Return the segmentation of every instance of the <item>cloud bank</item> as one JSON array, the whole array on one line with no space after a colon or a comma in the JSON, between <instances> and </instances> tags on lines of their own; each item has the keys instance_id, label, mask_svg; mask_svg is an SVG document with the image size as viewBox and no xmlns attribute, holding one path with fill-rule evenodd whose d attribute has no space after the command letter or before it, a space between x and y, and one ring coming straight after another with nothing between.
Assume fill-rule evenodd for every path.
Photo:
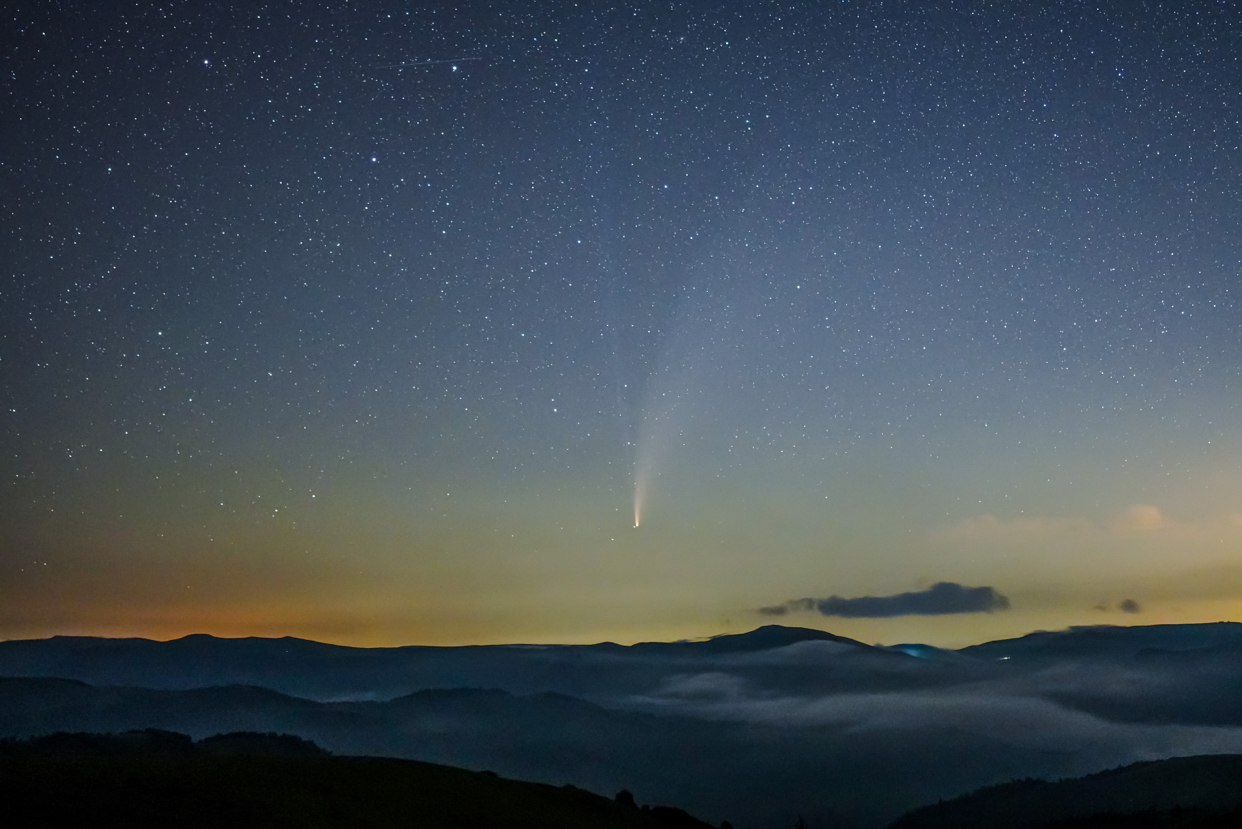
<instances>
[{"instance_id":1,"label":"cloud bank","mask_svg":"<svg viewBox=\"0 0 1242 829\"><path fill-rule=\"evenodd\" d=\"M926 590L879 597L871 596L851 598L835 596L824 599L795 599L779 605L758 608L759 614L769 616L783 616L790 612L816 610L822 615L845 618L887 618L911 615L941 615L987 612L1009 609L1009 599L990 586L968 587L952 582L938 582Z\"/></svg>"},{"instance_id":2,"label":"cloud bank","mask_svg":"<svg viewBox=\"0 0 1242 829\"><path fill-rule=\"evenodd\" d=\"M1130 718L1118 721L1050 697L1063 696L1071 688L1107 689L1149 678L1164 686L1161 676L1089 668L1021 678L1017 681L993 680L962 687L890 692L787 694L772 688L759 688L737 676L722 672L671 677L652 694L632 700L641 708L720 721L748 723L788 728L835 727L850 735L864 735L885 745L882 734L900 734L906 755L933 756L946 730L977 736L979 751L995 751L995 744L1063 754L1067 773L1080 774L1139 760L1202 753L1236 753L1242 750L1242 728L1227 724L1201 724ZM1103 695L1115 708L1142 707L1145 700Z\"/></svg>"}]
</instances>

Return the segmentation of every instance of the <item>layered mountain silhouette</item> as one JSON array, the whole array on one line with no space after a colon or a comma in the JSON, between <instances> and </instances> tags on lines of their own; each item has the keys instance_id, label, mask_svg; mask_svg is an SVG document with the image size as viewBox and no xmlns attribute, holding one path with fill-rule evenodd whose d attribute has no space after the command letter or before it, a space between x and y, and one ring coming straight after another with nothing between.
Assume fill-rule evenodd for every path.
<instances>
[{"instance_id":1,"label":"layered mountain silhouette","mask_svg":"<svg viewBox=\"0 0 1242 829\"><path fill-rule=\"evenodd\" d=\"M996 641L964 648L959 653L986 659L1005 657L1032 661L1044 659L1084 658L1109 658L1180 653L1242 652L1242 623L1220 622L1211 624L1161 625L1126 627L1109 625L1077 627L1062 631L1038 631L1016 639Z\"/></svg>"},{"instance_id":2,"label":"layered mountain silhouette","mask_svg":"<svg viewBox=\"0 0 1242 829\"><path fill-rule=\"evenodd\" d=\"M505 779L492 772L477 772L415 761L368 757L334 757L313 743L286 734L228 733L194 742L188 735L151 729L117 734L60 733L27 741L0 743L0 799L8 816L37 816L37 825L149 828L249 826L310 828L352 826L435 829L486 827L493 829L576 829L587 826L603 829L710 829L705 823L674 807L638 805L627 791L611 799L571 786L557 787Z\"/></svg>"},{"instance_id":3,"label":"layered mountain silhouette","mask_svg":"<svg viewBox=\"0 0 1242 829\"><path fill-rule=\"evenodd\" d=\"M1006 827L1010 829L1044 829L1048 827L1180 827L1184 829L1204 829L1242 826L1242 754L1183 757L1138 763L1079 778L1055 781L1023 780L989 787L963 797L917 809L893 822L888 829L917 829Z\"/></svg>"},{"instance_id":4,"label":"layered mountain silhouette","mask_svg":"<svg viewBox=\"0 0 1242 829\"><path fill-rule=\"evenodd\" d=\"M558 786L570 784L598 792L633 791L640 801L675 805L715 824L727 819L739 827L787 827L801 816L812 826L879 826L916 807L1017 778L1073 778L1142 760L1189 755L1242 753L1242 624L1070 629L951 651L913 644L881 649L819 631L771 625L746 634L696 641L633 645L350 648L292 639L224 639L198 635L168 642L71 637L0 643L0 736L27 737L59 731L114 732L150 728L181 732L198 739L229 731L282 732L312 741L337 755L377 755L445 764Z\"/></svg>"},{"instance_id":5,"label":"layered mountain silhouette","mask_svg":"<svg viewBox=\"0 0 1242 829\"><path fill-rule=\"evenodd\" d=\"M226 639L197 634L170 641L55 636L49 639L0 642L0 675L70 678L98 684L180 689L229 684L253 684L313 699L390 698L420 687L502 687L519 694L555 690L578 694L607 693L626 687L639 691L650 687L651 677L664 674L663 663L759 652L805 642L836 643L846 652L884 658L882 650L818 630L769 625L747 633L689 642L553 646L505 645L500 646L361 648L330 645L291 637ZM653 668L650 660L662 660L662 665Z\"/></svg>"}]
</instances>

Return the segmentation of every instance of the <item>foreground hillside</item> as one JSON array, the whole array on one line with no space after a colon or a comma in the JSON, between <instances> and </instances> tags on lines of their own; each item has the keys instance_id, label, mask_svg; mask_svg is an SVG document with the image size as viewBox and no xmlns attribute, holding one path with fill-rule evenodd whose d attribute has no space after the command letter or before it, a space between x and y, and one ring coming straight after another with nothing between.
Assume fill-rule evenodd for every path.
<instances>
[{"instance_id":1,"label":"foreground hillside","mask_svg":"<svg viewBox=\"0 0 1242 829\"><path fill-rule=\"evenodd\" d=\"M1009 829L1087 829L1210 829L1242 826L1242 755L1205 755L1138 763L1079 778L1058 781L1024 780L989 787L965 796L915 810L891 824L889 829L917 829L1005 827Z\"/></svg>"},{"instance_id":2,"label":"foreground hillside","mask_svg":"<svg viewBox=\"0 0 1242 829\"><path fill-rule=\"evenodd\" d=\"M578 789L504 779L494 774L408 760L366 757L333 757L307 742L287 736L240 734L206 739L195 743L186 735L151 731L116 735L61 734L35 740L0 742L0 799L8 814L39 815L39 826L146 827L342 827L446 829L569 829L589 826L604 829L706 829L710 826L677 809L641 807Z\"/></svg>"}]
</instances>

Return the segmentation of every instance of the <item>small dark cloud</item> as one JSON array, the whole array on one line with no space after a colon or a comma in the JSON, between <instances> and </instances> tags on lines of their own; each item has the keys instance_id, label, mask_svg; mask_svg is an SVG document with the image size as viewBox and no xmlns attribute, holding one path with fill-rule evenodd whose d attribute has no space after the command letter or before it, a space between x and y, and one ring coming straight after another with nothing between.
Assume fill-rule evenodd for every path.
<instances>
[{"instance_id":1,"label":"small dark cloud","mask_svg":"<svg viewBox=\"0 0 1242 829\"><path fill-rule=\"evenodd\" d=\"M1119 603L1118 608L1125 613L1137 613L1141 612L1141 607L1139 603L1132 599L1124 599Z\"/></svg>"},{"instance_id":2,"label":"small dark cloud","mask_svg":"<svg viewBox=\"0 0 1242 829\"><path fill-rule=\"evenodd\" d=\"M969 587L950 582L939 582L926 590L881 597L870 596L854 598L835 596L817 601L816 607L822 615L849 618L884 618L911 615L941 615L986 612L1009 609L1010 604L1008 599L989 586Z\"/></svg>"},{"instance_id":3,"label":"small dark cloud","mask_svg":"<svg viewBox=\"0 0 1242 829\"><path fill-rule=\"evenodd\" d=\"M762 615L769 616L783 616L790 612L803 612L815 609L817 600L810 598L801 598L803 599L790 600L780 605L763 607L759 608L757 612Z\"/></svg>"}]
</instances>

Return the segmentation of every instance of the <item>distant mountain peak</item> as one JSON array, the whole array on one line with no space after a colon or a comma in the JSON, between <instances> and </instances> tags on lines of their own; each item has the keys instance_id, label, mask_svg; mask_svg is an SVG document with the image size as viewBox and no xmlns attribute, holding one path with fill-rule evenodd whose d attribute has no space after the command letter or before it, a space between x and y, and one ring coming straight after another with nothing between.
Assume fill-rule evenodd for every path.
<instances>
[{"instance_id":1,"label":"distant mountain peak","mask_svg":"<svg viewBox=\"0 0 1242 829\"><path fill-rule=\"evenodd\" d=\"M1242 623L1223 621L1214 623L1164 624L1129 626L1101 624L1077 626L1055 631L1036 631L1014 639L992 641L963 648L958 652L981 658L1051 658L1133 655L1141 651L1191 651L1217 647L1242 645Z\"/></svg>"},{"instance_id":2,"label":"distant mountain peak","mask_svg":"<svg viewBox=\"0 0 1242 829\"><path fill-rule=\"evenodd\" d=\"M633 645L634 649L647 650L687 649L691 652L725 653L730 652L745 652L769 650L808 641L829 641L871 650L871 646L848 638L835 635L822 630L772 624L765 625L745 633L717 635L705 640L673 642L646 642Z\"/></svg>"},{"instance_id":3,"label":"distant mountain peak","mask_svg":"<svg viewBox=\"0 0 1242 829\"><path fill-rule=\"evenodd\" d=\"M727 640L737 642L752 642L764 644L769 647L814 640L818 641L825 640L867 646L854 640L817 629L769 624L741 634L724 634L714 637L710 641Z\"/></svg>"}]
</instances>

